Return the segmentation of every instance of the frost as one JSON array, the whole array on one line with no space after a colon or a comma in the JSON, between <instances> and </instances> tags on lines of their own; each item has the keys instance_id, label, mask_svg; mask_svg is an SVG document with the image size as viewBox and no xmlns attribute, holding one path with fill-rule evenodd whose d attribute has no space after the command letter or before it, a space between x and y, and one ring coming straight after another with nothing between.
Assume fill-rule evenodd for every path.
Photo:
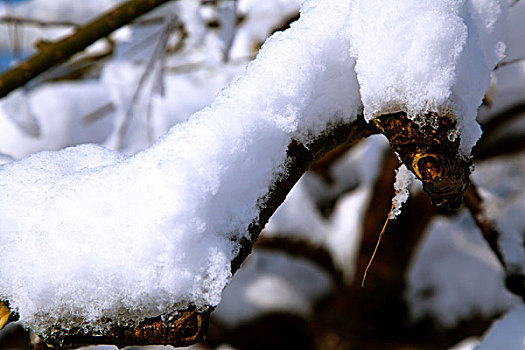
<instances>
[{"instance_id":1,"label":"frost","mask_svg":"<svg viewBox=\"0 0 525 350\"><path fill-rule=\"evenodd\" d=\"M393 207L389 216L390 219L394 219L401 213L401 209L402 205L406 202L410 194L409 188L415 178L414 174L403 164L396 170L396 180L394 184L395 194L394 198L392 200Z\"/></svg>"}]
</instances>

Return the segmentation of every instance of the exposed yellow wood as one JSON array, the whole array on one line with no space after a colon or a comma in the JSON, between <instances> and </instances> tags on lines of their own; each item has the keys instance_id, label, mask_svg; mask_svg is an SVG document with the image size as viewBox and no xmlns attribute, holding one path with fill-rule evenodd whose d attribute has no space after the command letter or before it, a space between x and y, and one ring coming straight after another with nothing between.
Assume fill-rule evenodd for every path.
<instances>
[{"instance_id":1,"label":"exposed yellow wood","mask_svg":"<svg viewBox=\"0 0 525 350\"><path fill-rule=\"evenodd\" d=\"M9 308L4 303L0 302L0 331L4 327L8 320L11 312Z\"/></svg>"}]
</instances>

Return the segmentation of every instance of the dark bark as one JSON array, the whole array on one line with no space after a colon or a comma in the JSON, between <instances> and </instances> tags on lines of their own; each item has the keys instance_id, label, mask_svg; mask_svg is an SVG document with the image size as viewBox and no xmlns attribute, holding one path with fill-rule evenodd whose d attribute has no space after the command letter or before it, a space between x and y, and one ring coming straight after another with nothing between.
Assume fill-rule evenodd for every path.
<instances>
[{"instance_id":1,"label":"dark bark","mask_svg":"<svg viewBox=\"0 0 525 350\"><path fill-rule=\"evenodd\" d=\"M336 147L346 147L363 138L382 131L389 139L392 146L411 170L423 181L426 190L437 208L451 210L461 203L463 192L468 184L468 163L458 157L459 140L448 141L448 133L456 127L450 118L440 118L440 126L436 129L429 127L419 128L403 114L394 114L382 117L369 124L360 115L354 123L331 126L320 136L307 145L292 140L288 148L284 172L276 176L276 180L268 190L268 194L259 200L260 215L249 227L250 238L237 242L240 248L237 256L231 263L232 275L236 272L249 254L262 229L298 180L314 163ZM191 306L172 315L164 315L137 323L120 324L112 320L108 320L111 330L102 334L91 332L85 334L80 330L50 330L45 336L46 342L54 345L61 344L72 346L106 343L122 346L134 344L166 344L178 346L187 345L202 338L205 332L211 307L202 311ZM425 224L421 226L414 235L415 239L408 246L410 252ZM403 257L403 271L408 260L409 254ZM386 239L387 244L394 241ZM405 251L400 248L395 251ZM397 284L394 289L399 290Z\"/></svg>"},{"instance_id":2,"label":"dark bark","mask_svg":"<svg viewBox=\"0 0 525 350\"><path fill-rule=\"evenodd\" d=\"M277 180L271 187L267 195L259 200L259 207L261 208L258 219L250 225L248 230L250 234L250 238L239 242L241 248L238 255L232 262L232 273L236 272L242 263L250 253L254 244L262 230L270 218L284 200L291 189L300 178L316 160L320 159L328 152L338 146L354 143L361 139L377 133L377 129L365 122L361 115L356 120L350 124L344 124L328 128L325 133L306 146L295 141L290 142L287 152L287 158L285 166L285 171L277 176Z\"/></svg>"},{"instance_id":3,"label":"dark bark","mask_svg":"<svg viewBox=\"0 0 525 350\"><path fill-rule=\"evenodd\" d=\"M49 348L74 349L84 345L99 344L112 344L120 348L133 345L171 345L176 347L187 346L198 342L203 339L207 331L210 309L204 310L199 310L191 306L170 314L146 319L140 322L128 322L122 323L108 319L109 330L103 333L93 330L87 332L81 328L67 330L59 329L49 329L43 336Z\"/></svg>"}]
</instances>

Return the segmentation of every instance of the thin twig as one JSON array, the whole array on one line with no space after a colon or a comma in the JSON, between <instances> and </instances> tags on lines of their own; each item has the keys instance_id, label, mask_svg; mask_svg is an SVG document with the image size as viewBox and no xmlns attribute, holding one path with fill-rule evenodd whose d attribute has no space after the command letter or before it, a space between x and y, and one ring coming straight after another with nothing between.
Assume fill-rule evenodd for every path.
<instances>
[{"instance_id":1,"label":"thin twig","mask_svg":"<svg viewBox=\"0 0 525 350\"><path fill-rule=\"evenodd\" d=\"M499 63L495 66L494 70L496 70L503 67L513 64L518 63L524 61L525 61L525 57L521 57L513 59L507 61L503 61Z\"/></svg>"},{"instance_id":2,"label":"thin twig","mask_svg":"<svg viewBox=\"0 0 525 350\"><path fill-rule=\"evenodd\" d=\"M166 67L166 70L171 73L178 74L182 74L189 73L200 70L212 70L217 68L213 65L208 65L203 61L201 62L197 62L185 63L178 65L174 66ZM244 65L250 62L255 57L251 56L244 56L246 57L241 57L229 60L228 64L233 65Z\"/></svg>"},{"instance_id":3,"label":"thin twig","mask_svg":"<svg viewBox=\"0 0 525 350\"><path fill-rule=\"evenodd\" d=\"M365 269L362 280L361 285L361 287L364 287L368 271L374 259L379 247L381 240L386 229L388 222L389 224L391 214L395 207L395 203L392 203L392 205L383 226L381 230L376 244L371 257ZM398 193L396 192L394 196Z\"/></svg>"},{"instance_id":4,"label":"thin twig","mask_svg":"<svg viewBox=\"0 0 525 350\"><path fill-rule=\"evenodd\" d=\"M131 102L125 114L122 122L117 130L117 135L116 148L121 149L123 145L123 141L131 123L133 116L133 112L138 101L142 89L148 78L152 73L157 63L163 64L164 60L163 58L165 50L170 34L178 23L178 19L169 19L162 30L158 41L152 54L149 59L147 64L134 92Z\"/></svg>"},{"instance_id":5,"label":"thin twig","mask_svg":"<svg viewBox=\"0 0 525 350\"><path fill-rule=\"evenodd\" d=\"M466 193L464 199L464 204L470 212L476 224L482 233L483 237L502 265L505 269L505 263L498 241L500 234L496 229L496 225L492 222L490 220L486 214L483 207L483 199L476 185L472 181Z\"/></svg>"},{"instance_id":6,"label":"thin twig","mask_svg":"<svg viewBox=\"0 0 525 350\"><path fill-rule=\"evenodd\" d=\"M41 27L80 27L80 24L70 21L41 20L32 18L22 17L17 16L13 15L5 15L0 17L0 23L4 24L13 24L13 23L21 25Z\"/></svg>"},{"instance_id":7,"label":"thin twig","mask_svg":"<svg viewBox=\"0 0 525 350\"><path fill-rule=\"evenodd\" d=\"M488 159L492 159L500 156L509 155L525 151L525 136L522 132L517 134L503 135L495 140L482 142L474 148L472 153L475 159L479 161Z\"/></svg>"},{"instance_id":8,"label":"thin twig","mask_svg":"<svg viewBox=\"0 0 525 350\"><path fill-rule=\"evenodd\" d=\"M525 101L520 101L493 114L489 117L487 121L480 124L483 130L483 138L481 142L488 137L493 134L503 126L508 123L524 115L525 113Z\"/></svg>"},{"instance_id":9,"label":"thin twig","mask_svg":"<svg viewBox=\"0 0 525 350\"><path fill-rule=\"evenodd\" d=\"M234 2L222 3L220 4L217 10L219 13L220 31L220 35L223 40L224 44L223 53L223 62L228 62L230 58L230 53L235 36L236 32L237 16L237 1L232 1Z\"/></svg>"},{"instance_id":10,"label":"thin twig","mask_svg":"<svg viewBox=\"0 0 525 350\"><path fill-rule=\"evenodd\" d=\"M343 277L341 270L337 268L332 256L328 250L319 244L313 244L306 240L299 237L265 236L263 231L263 235L257 240L256 247L260 248L283 251L288 254L307 259L323 269L330 274L336 283L342 283Z\"/></svg>"},{"instance_id":11,"label":"thin twig","mask_svg":"<svg viewBox=\"0 0 525 350\"><path fill-rule=\"evenodd\" d=\"M33 18L16 16L12 15L5 15L0 17L0 24L7 24L16 23L20 25L46 28L47 27L68 27L77 28L82 26L82 24L77 22L69 21L44 20ZM157 25L161 24L165 21L164 16L155 16L151 17L132 20L131 24L141 26L146 26Z\"/></svg>"}]
</instances>

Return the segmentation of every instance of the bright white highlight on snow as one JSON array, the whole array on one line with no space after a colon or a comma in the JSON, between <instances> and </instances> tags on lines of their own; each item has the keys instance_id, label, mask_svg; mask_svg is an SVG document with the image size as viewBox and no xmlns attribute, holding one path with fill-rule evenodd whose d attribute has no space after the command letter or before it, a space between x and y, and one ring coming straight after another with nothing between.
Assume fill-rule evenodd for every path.
<instances>
[{"instance_id":1,"label":"bright white highlight on snow","mask_svg":"<svg viewBox=\"0 0 525 350\"><path fill-rule=\"evenodd\" d=\"M57 323L65 327L82 325L83 320L102 327L100 317L119 319L139 319L160 314L190 304L199 306L217 305L222 291L230 278L230 262L235 255L235 241L246 235L248 226L258 215L257 200L265 194L284 162L287 147L292 138L305 142L326 128L328 124L353 121L360 108L357 81L347 39L342 33L349 7L345 0L304 7L302 20L284 33L279 33L269 39L244 76L221 92L212 105L196 114L186 123L177 125L155 145L142 153L129 157L92 145L74 147L58 152L43 152L4 166L0 171L0 254L2 261L0 272L0 298L7 298L18 311L23 322L38 332Z\"/></svg>"},{"instance_id":2,"label":"bright white highlight on snow","mask_svg":"<svg viewBox=\"0 0 525 350\"><path fill-rule=\"evenodd\" d=\"M352 44L352 53L357 59L356 67L366 120L370 120L383 114L404 111L411 117L429 112L449 113L458 118L462 138L461 149L468 156L472 147L480 136L481 131L476 121L477 109L489 84L489 76L496 63L503 57L504 46L498 39L497 25L508 7L507 0L418 0L402 1L368 0L353 0L347 26Z\"/></svg>"}]
</instances>

